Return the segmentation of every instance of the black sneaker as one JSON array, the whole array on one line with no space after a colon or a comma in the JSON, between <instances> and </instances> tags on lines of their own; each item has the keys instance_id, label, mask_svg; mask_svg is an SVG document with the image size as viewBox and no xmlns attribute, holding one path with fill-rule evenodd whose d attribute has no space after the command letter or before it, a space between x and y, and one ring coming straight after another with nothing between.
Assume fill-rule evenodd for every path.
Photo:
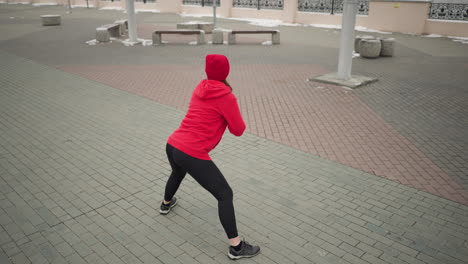
<instances>
[{"instance_id":1,"label":"black sneaker","mask_svg":"<svg viewBox=\"0 0 468 264\"><path fill-rule=\"evenodd\" d=\"M260 252L260 247L258 246L253 246L249 244L249 243L245 241L241 241L242 245L241 244L241 249L237 252L231 245L228 253L228 257L232 260L236 260L242 258L248 258L253 257L259 254Z\"/></svg>"},{"instance_id":2,"label":"black sneaker","mask_svg":"<svg viewBox=\"0 0 468 264\"><path fill-rule=\"evenodd\" d=\"M173 207L177 204L177 200L176 197L173 197L170 202L170 203L166 205L162 202L160 208L160 214L164 215L168 214Z\"/></svg>"}]
</instances>

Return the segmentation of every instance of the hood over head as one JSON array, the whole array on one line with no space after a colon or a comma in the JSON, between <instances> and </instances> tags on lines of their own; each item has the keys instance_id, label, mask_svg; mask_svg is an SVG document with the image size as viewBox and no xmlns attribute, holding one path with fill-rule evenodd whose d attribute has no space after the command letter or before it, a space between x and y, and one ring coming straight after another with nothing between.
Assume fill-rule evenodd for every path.
<instances>
[{"instance_id":1,"label":"hood over head","mask_svg":"<svg viewBox=\"0 0 468 264\"><path fill-rule=\"evenodd\" d=\"M206 56L206 58L205 71L209 80L214 80L221 81L226 80L226 79L229 74L230 69L230 65L228 60L226 56L217 54L210 54Z\"/></svg>"}]
</instances>

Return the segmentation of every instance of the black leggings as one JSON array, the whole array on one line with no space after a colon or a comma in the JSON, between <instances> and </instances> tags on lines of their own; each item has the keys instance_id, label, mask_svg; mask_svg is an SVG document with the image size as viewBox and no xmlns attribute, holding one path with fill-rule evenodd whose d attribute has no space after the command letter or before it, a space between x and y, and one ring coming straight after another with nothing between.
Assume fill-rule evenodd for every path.
<instances>
[{"instance_id":1,"label":"black leggings","mask_svg":"<svg viewBox=\"0 0 468 264\"><path fill-rule=\"evenodd\" d=\"M238 236L234 210L233 201L233 193L231 188L222 174L212 160L201 160L188 155L168 144L167 143L166 150L169 162L172 168L172 172L166 184L164 200L170 201L178 189L186 174L189 173L197 182L214 196L218 201L218 212L221 223L229 239L234 238Z\"/></svg>"}]
</instances>

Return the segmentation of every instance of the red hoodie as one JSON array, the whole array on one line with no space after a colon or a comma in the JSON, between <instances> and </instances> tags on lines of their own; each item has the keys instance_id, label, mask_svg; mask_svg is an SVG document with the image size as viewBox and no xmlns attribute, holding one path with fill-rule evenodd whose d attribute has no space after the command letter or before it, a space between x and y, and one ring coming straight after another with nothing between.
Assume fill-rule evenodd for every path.
<instances>
[{"instance_id":1,"label":"red hoodie","mask_svg":"<svg viewBox=\"0 0 468 264\"><path fill-rule=\"evenodd\" d=\"M225 78L227 74L213 74L210 65L214 65L209 62L215 60L216 69L219 70L218 62L227 63L227 60L220 57L214 58L209 56L223 56L221 55L208 55L206 72L210 80L205 80L201 81L194 91L190 103L188 111L179 128L169 137L168 142L172 146L189 155L196 158L206 160L211 160L209 153L220 141L227 127L232 134L236 136L241 136L246 127L241 115L237 100L229 87L219 80L213 80L209 77L217 78ZM224 65L223 69L229 71L229 65Z\"/></svg>"}]
</instances>

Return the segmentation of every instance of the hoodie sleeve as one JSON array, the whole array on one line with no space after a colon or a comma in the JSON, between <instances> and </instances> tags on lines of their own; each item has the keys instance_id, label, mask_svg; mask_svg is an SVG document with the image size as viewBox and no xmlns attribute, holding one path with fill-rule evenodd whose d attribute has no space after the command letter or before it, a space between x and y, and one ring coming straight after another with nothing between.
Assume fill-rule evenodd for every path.
<instances>
[{"instance_id":1,"label":"hoodie sleeve","mask_svg":"<svg viewBox=\"0 0 468 264\"><path fill-rule=\"evenodd\" d=\"M231 96L227 96L227 100L221 104L221 112L228 124L228 128L231 134L235 135L236 136L241 136L245 130L246 126L241 114L240 109L238 105L236 97L232 94L229 95Z\"/></svg>"}]
</instances>

